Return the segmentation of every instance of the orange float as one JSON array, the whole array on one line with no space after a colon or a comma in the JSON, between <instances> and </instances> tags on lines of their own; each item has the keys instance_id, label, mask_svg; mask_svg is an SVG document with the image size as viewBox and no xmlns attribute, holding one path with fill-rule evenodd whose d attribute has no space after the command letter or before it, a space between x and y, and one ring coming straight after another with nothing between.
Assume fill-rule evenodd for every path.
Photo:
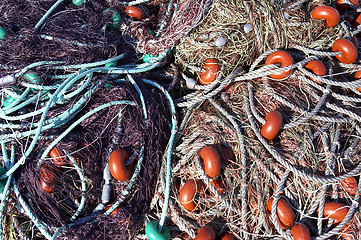
<instances>
[{"instance_id":1,"label":"orange float","mask_svg":"<svg viewBox=\"0 0 361 240\"><path fill-rule=\"evenodd\" d=\"M197 236L193 239L196 240L215 240L215 233L213 229L214 228L208 227L210 226L206 226L201 228L197 231Z\"/></svg>"},{"instance_id":2,"label":"orange float","mask_svg":"<svg viewBox=\"0 0 361 240\"><path fill-rule=\"evenodd\" d=\"M112 175L116 180L121 181L125 181L129 179L132 173L129 166L125 166L125 161L129 158L129 154L126 150L122 149L118 150L116 150L112 152L109 158L109 169Z\"/></svg>"},{"instance_id":3,"label":"orange float","mask_svg":"<svg viewBox=\"0 0 361 240\"><path fill-rule=\"evenodd\" d=\"M335 219L334 223L336 224L341 222L344 219L348 212L349 208L349 207L342 203L336 202L326 202L324 206L324 217L327 219Z\"/></svg>"},{"instance_id":4,"label":"orange float","mask_svg":"<svg viewBox=\"0 0 361 240\"><path fill-rule=\"evenodd\" d=\"M232 233L226 233L222 236L221 240L236 240L236 239Z\"/></svg>"},{"instance_id":5,"label":"orange float","mask_svg":"<svg viewBox=\"0 0 361 240\"><path fill-rule=\"evenodd\" d=\"M287 229L293 225L295 219L295 215L293 210L292 208L285 199L281 198L280 198L277 204L277 217L279 221L280 225L283 229ZM273 198L270 198L270 199L267 204L267 209L271 212L272 212L272 208Z\"/></svg>"},{"instance_id":6,"label":"orange float","mask_svg":"<svg viewBox=\"0 0 361 240\"><path fill-rule=\"evenodd\" d=\"M137 7L132 6L128 6L125 8L125 12L127 16L135 18L139 20L141 20L144 16L144 11L141 9Z\"/></svg>"},{"instance_id":7,"label":"orange float","mask_svg":"<svg viewBox=\"0 0 361 240\"><path fill-rule=\"evenodd\" d=\"M308 62L305 66L305 68L312 71L315 75L322 76L326 75L326 69L325 65L321 62L316 60L315 60ZM321 82L315 79L311 78L311 80L315 81L317 83L321 83Z\"/></svg>"},{"instance_id":8,"label":"orange float","mask_svg":"<svg viewBox=\"0 0 361 240\"><path fill-rule=\"evenodd\" d=\"M56 183L56 171L53 167L46 165L42 165L40 169L40 173L39 175L41 188L42 187L46 192L51 193L53 192L54 186Z\"/></svg>"},{"instance_id":9,"label":"orange float","mask_svg":"<svg viewBox=\"0 0 361 240\"><path fill-rule=\"evenodd\" d=\"M56 165L61 167L62 166L65 164L65 156L64 158L63 154L58 148L54 147L50 152L49 154L52 159L53 163Z\"/></svg>"},{"instance_id":10,"label":"orange float","mask_svg":"<svg viewBox=\"0 0 361 240\"><path fill-rule=\"evenodd\" d=\"M292 235L294 240L311 240L311 235L309 230L307 226L301 223L296 223L291 229L291 235Z\"/></svg>"},{"instance_id":11,"label":"orange float","mask_svg":"<svg viewBox=\"0 0 361 240\"><path fill-rule=\"evenodd\" d=\"M337 52L341 52L341 54L335 56L341 62L345 64L349 64L353 63L357 60L358 54L357 55L357 50L354 45L350 40L344 39L340 38L342 39L338 39L333 43L332 47L332 51Z\"/></svg>"},{"instance_id":12,"label":"orange float","mask_svg":"<svg viewBox=\"0 0 361 240\"><path fill-rule=\"evenodd\" d=\"M218 73L220 70L220 65L218 61L216 59L210 58L211 59L207 59L202 67L203 69L207 69L206 70L204 73L200 73L199 77L198 78L201 84L206 85L210 84L211 83L216 80Z\"/></svg>"},{"instance_id":13,"label":"orange float","mask_svg":"<svg viewBox=\"0 0 361 240\"><path fill-rule=\"evenodd\" d=\"M200 155L201 158L204 162L204 170L207 175L212 178L216 178L220 174L221 168L221 164L219 155L215 148L208 146L201 148Z\"/></svg>"},{"instance_id":14,"label":"orange float","mask_svg":"<svg viewBox=\"0 0 361 240\"><path fill-rule=\"evenodd\" d=\"M311 17L314 19L324 19L326 22L326 26L329 27L333 27L337 25L340 19L340 17L339 13L335 8L328 6L317 6L311 13Z\"/></svg>"},{"instance_id":15,"label":"orange float","mask_svg":"<svg viewBox=\"0 0 361 240\"><path fill-rule=\"evenodd\" d=\"M181 187L179 195L179 199L180 205L184 207L187 211L193 211L196 207L196 205L194 201L194 198L197 192L198 192L202 189L202 185L198 182L193 180L191 180L187 182Z\"/></svg>"},{"instance_id":16,"label":"orange float","mask_svg":"<svg viewBox=\"0 0 361 240\"><path fill-rule=\"evenodd\" d=\"M355 195L357 191L358 185L355 178L352 176L348 178L342 181L341 180L341 184L347 193L348 193L352 196L354 196Z\"/></svg>"},{"instance_id":17,"label":"orange float","mask_svg":"<svg viewBox=\"0 0 361 240\"><path fill-rule=\"evenodd\" d=\"M293 64L295 62L294 61L291 55L288 53L284 51L275 51L268 56L265 62L266 67L268 65L280 63L281 64L281 68L289 66ZM276 79L282 79L288 76L292 73L292 69L287 71L286 71L279 74L270 74L269 77Z\"/></svg>"},{"instance_id":18,"label":"orange float","mask_svg":"<svg viewBox=\"0 0 361 240\"><path fill-rule=\"evenodd\" d=\"M269 140L273 140L277 135L282 125L283 120L283 116L282 115L279 111L275 110L268 113L265 118L266 122L262 126L260 131L262 136L267 139Z\"/></svg>"}]
</instances>

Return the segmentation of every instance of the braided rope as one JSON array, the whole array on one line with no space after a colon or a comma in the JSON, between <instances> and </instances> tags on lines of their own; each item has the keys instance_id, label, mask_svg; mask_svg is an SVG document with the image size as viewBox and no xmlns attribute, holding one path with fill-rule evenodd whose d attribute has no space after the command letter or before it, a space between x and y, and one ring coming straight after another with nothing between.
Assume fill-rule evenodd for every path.
<instances>
[{"instance_id":1,"label":"braided rope","mask_svg":"<svg viewBox=\"0 0 361 240\"><path fill-rule=\"evenodd\" d=\"M261 135L257 128L256 127L250 109L249 110L248 97L244 94L245 109L248 116L248 119L250 123L252 128L258 139L262 144L272 155L276 160L290 171L294 173L296 175L313 182L325 184L342 181L343 180L358 173L361 169L361 163L357 165L354 169L347 173L341 176L337 177L319 177L314 174L311 174L303 172L297 169L291 165L286 161L283 158L276 150L271 147Z\"/></svg>"}]
</instances>

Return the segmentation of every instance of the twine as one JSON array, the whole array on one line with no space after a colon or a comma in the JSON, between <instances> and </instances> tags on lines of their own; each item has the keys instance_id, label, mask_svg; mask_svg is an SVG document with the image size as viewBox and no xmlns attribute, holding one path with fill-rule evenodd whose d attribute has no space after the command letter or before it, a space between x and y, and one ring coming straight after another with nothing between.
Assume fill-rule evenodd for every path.
<instances>
[{"instance_id":1,"label":"twine","mask_svg":"<svg viewBox=\"0 0 361 240\"><path fill-rule=\"evenodd\" d=\"M0 177L6 180L0 204L1 240L9 235L7 225L11 223L11 229L18 228L13 235L27 237L31 231L17 223L19 217L36 228L36 235L48 239L60 239L89 237L120 239L128 238L145 239L144 226L151 220L159 221L158 233L169 227L173 239L184 239L183 232L195 239L199 228L208 225L220 236L225 232L231 232L238 239L268 238L277 239L292 239L290 231L282 229L277 219L277 203L282 198L289 203L296 215L296 223L301 222L308 226L314 239L333 239L347 223L356 225L360 219L359 208L360 180L355 196L350 196L339 183L347 178L359 175L361 169L359 140L361 134L359 109L361 80L353 80L353 73L360 69L359 60L352 64L342 64L334 57L342 53L330 51L336 38L350 38L361 31L359 27L354 27L343 21L333 28L325 28L323 20L313 20L310 16L311 10L327 1L210 1L157 1L141 0L122 2L112 1L108 2L88 1L77 9L66 1L58 0L47 3L36 20L30 19L32 29L5 39L41 39L59 45L61 50L71 49L71 56L33 56L23 61L14 52L14 59L0 64L0 90L2 99L14 99L8 105L0 107L0 130L1 159L6 170ZM121 25L111 31L107 26L110 16L105 16L97 26L93 26L96 16L89 25L70 22L73 26L92 30L83 38L57 34L58 28L52 29L55 22L69 14L61 8L67 7L76 13L100 6L121 11L125 6L137 6L146 10L144 19L140 21L121 15ZM40 184L30 184L34 189L23 186L24 181L50 161L49 154L52 148L64 146L63 155L73 165L56 169L64 187L55 190L56 194L35 196L34 192ZM145 132L131 147L132 155L126 164L134 164L135 169L130 179L122 184L112 180L108 162L110 154L127 140L125 125L139 128ZM212 180L205 172L199 150L206 146L213 146L221 157L221 174ZM203 182L204 188L194 198L197 208L193 211L184 210L179 200L179 190L184 183L191 180ZM285 119L275 140L266 140L259 130L267 121L264 116L277 108ZM208 85L199 85L196 80L206 58L217 58L222 66L216 80ZM324 206L327 201L344 202L350 209L339 225L324 218ZM294 57L294 63L285 67L275 64L264 66L265 60L270 54L280 50L287 51ZM324 76L315 75L304 66L314 59L326 63L328 73ZM47 211L51 202L41 210L41 197L62 200L52 222ZM89 176L88 163L77 158L88 152L93 161L93 169L104 173ZM42 83L29 82L25 76L34 72L39 73ZM347 0L351 7L340 17L353 16L360 10ZM280 80L272 79L269 75L282 73L290 70L291 74ZM67 198L62 196L67 188L79 194ZM83 52L90 48L90 54L79 59L72 58ZM145 53L151 54L149 62L140 62ZM269 198L273 198L271 212L265 206ZM107 90L116 94L102 100ZM221 150L225 148L235 154L234 158ZM62 214L65 204L71 211ZM72 151L84 141L81 150ZM118 66L109 67L116 61L120 61ZM174 64L168 64L174 54ZM155 37L148 31L155 30ZM67 177L73 182L67 185ZM110 196L113 188L115 197Z\"/></svg>"}]
</instances>

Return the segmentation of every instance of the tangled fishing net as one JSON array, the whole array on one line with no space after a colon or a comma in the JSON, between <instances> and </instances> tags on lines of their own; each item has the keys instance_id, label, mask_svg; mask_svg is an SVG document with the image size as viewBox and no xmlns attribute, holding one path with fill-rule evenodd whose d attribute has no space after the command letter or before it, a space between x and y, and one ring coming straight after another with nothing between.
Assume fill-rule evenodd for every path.
<instances>
[{"instance_id":1,"label":"tangled fishing net","mask_svg":"<svg viewBox=\"0 0 361 240\"><path fill-rule=\"evenodd\" d=\"M335 39L339 37L343 31L341 25L331 28L325 29L324 22L317 20L311 18L310 13L317 5L329 5L331 1L270 1L241 1L232 0L228 1L215 1L210 10L209 16L201 25L196 28L176 46L175 58L180 67L193 73L197 73L193 68L200 67L207 58L216 58L221 62L225 73L229 74L238 67L249 67L259 55L270 49L283 48L291 48L296 45L322 49L329 46Z\"/></svg>"},{"instance_id":2,"label":"tangled fishing net","mask_svg":"<svg viewBox=\"0 0 361 240\"><path fill-rule=\"evenodd\" d=\"M27 1L5 0L0 3L0 90L1 98L0 121L1 169L0 186L2 190L0 209L0 239L170 239L262 239L361 239L361 220L359 202L361 187L360 136L361 68L358 52L357 38L359 29L359 1L226 1L216 0L148 1L56 0ZM341 16L337 22L316 15L319 9Z\"/></svg>"}]
</instances>

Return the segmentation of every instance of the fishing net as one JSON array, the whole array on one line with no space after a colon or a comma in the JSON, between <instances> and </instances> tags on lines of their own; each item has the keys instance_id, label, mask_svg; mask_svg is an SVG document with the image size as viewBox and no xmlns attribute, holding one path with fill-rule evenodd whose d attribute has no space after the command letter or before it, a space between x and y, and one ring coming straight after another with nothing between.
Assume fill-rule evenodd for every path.
<instances>
[{"instance_id":1,"label":"fishing net","mask_svg":"<svg viewBox=\"0 0 361 240\"><path fill-rule=\"evenodd\" d=\"M312 48L323 49L328 47L343 31L340 25L332 28L325 28L324 22L311 18L310 13L316 6L323 5L330 5L330 1L273 1L273 4L268 1L214 1L210 10L209 15L202 24L196 28L176 46L175 59L183 71L187 70L196 75L199 69L207 58L215 58L219 60L224 67L224 71L227 75L239 67L248 68L255 60L259 55L270 49L285 48L291 48L295 45L306 46Z\"/></svg>"},{"instance_id":2,"label":"fishing net","mask_svg":"<svg viewBox=\"0 0 361 240\"><path fill-rule=\"evenodd\" d=\"M182 239L195 238L200 227L211 226L219 236L228 231L240 239L291 238L295 236L289 230L296 223L304 223L316 239L335 239L340 236L357 240L360 236L359 196L344 182L359 172L359 144L358 105L360 93L357 89L358 76L354 73L360 70L358 63L345 64L334 58L337 54L330 49L339 37L350 39L358 33L358 27L344 20L349 16L357 18L356 7L341 12L341 23L331 28L326 28L325 23L311 18L311 11L322 4L336 7L335 2L307 1L282 2L215 1L207 18L176 46L175 60L183 71L184 85L195 90L174 100L178 107L188 107L180 127L180 137L173 154L175 159L172 169L174 175L170 217L176 225L175 235ZM281 130L275 139L268 141L262 136L260 130L267 121L267 114L276 110L284 116ZM200 77L204 72L213 70L199 68L209 58L217 59L222 68L215 81L207 85L198 85L192 78ZM212 146L221 158L221 170L218 177L207 176L208 163L202 161L202 148ZM267 58L280 49L290 54L294 60L290 67L277 70L265 63ZM288 203L295 215L291 225L285 227L278 219L275 200ZM347 210L342 221L327 220L326 207L335 202L343 203L339 207ZM194 181L196 191L189 201L195 203L196 209L189 210L183 199L183 186L189 186ZM306 65L312 61L321 61L326 67L325 77L318 78ZM160 183L158 187L159 191L155 198L162 204L164 184ZM270 76L274 73L282 73L280 80ZM159 206L154 205L154 213L158 212ZM358 188L355 181L353 189ZM235 158L229 152L234 151Z\"/></svg>"},{"instance_id":3,"label":"fishing net","mask_svg":"<svg viewBox=\"0 0 361 240\"><path fill-rule=\"evenodd\" d=\"M123 226L119 225L115 232L119 239L124 239L124 236L128 236L128 231L136 232L136 227L150 201L152 194L152 188L157 178L156 170L159 165L163 149L162 143L165 139L166 134L158 129L164 129L161 113L166 111L161 106L153 105L157 102L161 102L162 98L155 102L150 100L158 97L145 92L146 102L149 119L145 121L140 107L129 106L125 107L114 106L99 112L88 118L78 125L69 135L56 145L59 150L72 156L79 167L72 167L69 159L67 166L57 167L50 158L44 161L35 159L28 161L29 166L25 165L23 171L19 171L22 178L19 184L22 195L32 201L33 211L38 218L48 225L58 227L69 223L82 213L80 216L90 215L97 205L102 202L102 194L103 178L102 173L109 158L109 149L127 149L132 155L140 157L140 150L142 146L146 149L143 156L142 167L139 173L140 177L134 184L138 190L134 195L128 196L131 200L118 214L125 218ZM79 113L80 116L108 102L112 102L116 99L137 101L135 93L130 91L131 87L126 86L100 90L89 99L95 105L89 105ZM42 172L37 165L46 166L56 170L55 179L54 193L50 194L42 189L41 179L46 178L41 176ZM114 200L124 192L128 183L122 184L115 180L114 185ZM60 128L54 133L45 132L44 134L56 137L65 130ZM88 230L84 233L80 233L83 228L79 228L78 238L83 238L92 231ZM34 152L39 152L50 143L45 142L37 147ZM94 234L98 235L105 230L99 227ZM108 238L114 238L113 234L105 233ZM81 207L82 196L84 196L85 205ZM122 128L123 132L117 132L115 128ZM136 209L134 205L143 207ZM50 169L47 174L53 174ZM116 134L122 134L119 136L111 136ZM108 220L104 219L97 224ZM82 183L88 187L83 188ZM81 169L82 173L76 173ZM106 148L108 151L101 151Z\"/></svg>"},{"instance_id":4,"label":"fishing net","mask_svg":"<svg viewBox=\"0 0 361 240\"><path fill-rule=\"evenodd\" d=\"M0 4L0 83L1 105L0 111L1 147L0 189L4 189L0 199L0 239L200 239L204 233L212 239L297 239L297 227L309 231L313 239L360 239L360 225L359 197L361 190L359 175L361 168L360 159L360 64L358 56L359 6L358 1L234 1L230 0L134 1L69 0L33 1L4 0ZM337 8L341 19L333 24L312 14L324 6L333 13ZM120 155L127 180L119 180L114 171L113 156ZM287 58L287 64L279 56ZM186 187L194 192L186 193Z\"/></svg>"},{"instance_id":5,"label":"fishing net","mask_svg":"<svg viewBox=\"0 0 361 240\"><path fill-rule=\"evenodd\" d=\"M142 73L162 65L166 52L150 63L139 62L143 55L135 55L134 41L127 31L121 32L120 26L136 20L126 17L124 4L118 2L94 1L78 6L67 1L33 1L27 2L7 1L1 3L3 22L2 29L7 29L2 45L2 82L1 97L2 113L1 132L2 160L12 182L14 192L9 192L10 180L2 180L8 183L4 196L9 195L8 201L2 199L3 227L1 236L7 239L35 238L117 239L134 238L141 225L154 192L163 153L166 148L170 130L166 124L170 115L162 86L142 78L153 74L126 77L126 73ZM112 179L108 165L109 154L118 149L126 149L131 157L126 164L133 173L131 179L123 183ZM169 83L168 77L155 72L159 82ZM59 157L48 156L55 148L58 152ZM146 14L157 13L155 8L151 6ZM114 13L119 13L119 19L114 19ZM117 224L108 225L109 221Z\"/></svg>"},{"instance_id":6,"label":"fishing net","mask_svg":"<svg viewBox=\"0 0 361 240\"><path fill-rule=\"evenodd\" d=\"M115 11L120 12L120 5L110 4L105 1L89 1L82 7L78 7L65 1L56 8L56 13L49 16L43 25L36 25L56 1L32 1L28 2L20 1L6 1L1 2L1 25L6 31L6 36L3 40L0 49L1 55L2 74L23 68L30 63L41 61L63 61L69 64L77 64L99 60L104 60L132 50L124 39L123 41L124 36L117 30L106 26L112 22L110 11Z\"/></svg>"},{"instance_id":7,"label":"fishing net","mask_svg":"<svg viewBox=\"0 0 361 240\"><path fill-rule=\"evenodd\" d=\"M356 115L351 116L351 112L357 112L357 108L352 108L357 98L354 94L342 89L329 90L318 85L297 71L286 80L278 81L265 77L237 83L229 90L194 107L190 116L184 123L186 127L174 153L175 162L173 168L173 197L171 217L179 228L179 237L184 230L192 237L196 236L196 230L205 225L209 225L220 233L230 231L240 239L260 239L282 237L289 237L288 232L278 229L279 225L276 219L272 220L271 213L267 208L267 202L271 197L285 199L289 202L295 212L297 222L305 223L312 232L328 239L342 228L342 224L332 226L332 220L326 227L323 222L323 215L318 213L325 203L338 200L353 208L348 216L353 235L357 240L360 223L357 199L341 181L358 172L360 148L359 141L360 130ZM268 143L260 134L260 128L267 113L276 109L284 115L284 123L278 137ZM220 156L222 169L216 180L206 175L204 163L200 156L200 150L207 146L213 146ZM195 210L189 211L184 208L180 196L180 189L187 181L199 181L203 184L193 201L197 206ZM317 111L319 104L326 104L326 108ZM303 93L296 96L295 92Z\"/></svg>"}]
</instances>

